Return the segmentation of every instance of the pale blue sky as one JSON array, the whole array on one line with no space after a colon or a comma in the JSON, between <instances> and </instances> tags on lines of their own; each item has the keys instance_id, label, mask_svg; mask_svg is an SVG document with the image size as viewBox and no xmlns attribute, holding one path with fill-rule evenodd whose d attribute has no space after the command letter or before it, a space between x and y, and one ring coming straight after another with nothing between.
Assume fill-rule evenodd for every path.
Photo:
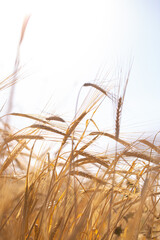
<instances>
[{"instance_id":1,"label":"pale blue sky","mask_svg":"<svg viewBox=\"0 0 160 240\"><path fill-rule=\"evenodd\" d=\"M0 4L0 30L1 34L0 45L0 69L1 79L12 71L16 54L16 50L19 39L22 24L25 14L30 13L32 15L27 28L21 50L21 63L25 65L24 72L28 77L16 86L15 104L14 111L33 113L40 113L43 108L52 95L52 97L45 111L62 114L69 119L69 117L75 106L76 97L80 88L84 82L89 82L94 80L99 69L104 65L104 72L110 71L107 80L116 79L121 68L124 75L126 74L129 68L129 63L133 62L132 69L124 106L122 120L123 132L159 130L160 116L159 106L160 100L160 16L160 0L84 0L78 1L74 0L44 1L11 1L7 0ZM5 93L1 93L1 102L3 103L7 97ZM108 127L107 118L104 118L103 127ZM108 113L112 115L113 119L113 113Z\"/></svg>"}]
</instances>

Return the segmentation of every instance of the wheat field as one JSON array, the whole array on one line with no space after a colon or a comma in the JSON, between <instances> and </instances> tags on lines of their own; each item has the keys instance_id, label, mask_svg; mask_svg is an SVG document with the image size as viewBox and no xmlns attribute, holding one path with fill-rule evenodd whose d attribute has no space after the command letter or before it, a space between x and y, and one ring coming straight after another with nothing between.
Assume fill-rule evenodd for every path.
<instances>
[{"instance_id":1,"label":"wheat field","mask_svg":"<svg viewBox=\"0 0 160 240\"><path fill-rule=\"evenodd\" d=\"M68 121L57 115L38 115L22 113L12 113L12 102L14 98L14 89L19 69L19 51L15 66L15 72L7 78L0 82L0 90L8 87L12 88L7 116L1 116L0 133L0 215L0 240L64 240L101 240L122 239L126 240L133 239L160 239L159 186L159 161L160 147L156 144L157 132L152 141L148 138L139 138L133 141L131 137L122 140L120 132L120 122L125 94L129 76L126 81L122 96L113 96L109 89L105 89L98 83L86 83L81 87L90 89L89 96L84 102L81 107L77 109L73 120ZM115 132L111 133L100 128L94 118L105 99L116 102L116 110L114 124ZM9 118L29 119L33 123L17 131L10 126ZM23 24L19 46L21 45L28 19ZM101 151L101 144L105 145L105 150ZM112 145L107 145L107 141L112 141Z\"/></svg>"}]
</instances>

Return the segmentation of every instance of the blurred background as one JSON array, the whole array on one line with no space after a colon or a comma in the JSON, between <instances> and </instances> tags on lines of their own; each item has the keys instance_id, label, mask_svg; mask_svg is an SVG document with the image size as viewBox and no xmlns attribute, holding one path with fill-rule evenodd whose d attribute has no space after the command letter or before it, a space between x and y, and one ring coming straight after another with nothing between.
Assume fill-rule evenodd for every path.
<instances>
[{"instance_id":1,"label":"blurred background","mask_svg":"<svg viewBox=\"0 0 160 240\"><path fill-rule=\"evenodd\" d=\"M120 94L123 93L124 85L128 73L131 67L131 72L124 103L121 122L121 130L123 135L141 133L145 132L152 134L159 131L160 117L159 105L160 101L160 44L160 1L156 0L83 0L79 1L75 0L63 0L55 1L51 0L41 1L6 0L0 2L0 81L2 81L10 74L14 71L15 60L17 55L17 50L21 34L21 30L25 16L31 15L30 17L20 49L20 64L21 68L19 80L15 87L14 94L12 112L41 114L45 115L56 114L67 120L72 120L75 111L77 96L82 85L86 82L93 82L98 83L102 87L111 87L112 91L118 94L119 79L121 82ZM108 104L109 99L106 99L98 111L99 117L97 121L100 129L109 131L114 128L114 124L116 107L116 103L112 103L113 107ZM9 99L10 89L0 91L0 101L1 117L7 112ZM24 119L20 121L13 117L12 122L16 127L24 125ZM89 89L82 89L80 94L79 105Z\"/></svg>"}]
</instances>

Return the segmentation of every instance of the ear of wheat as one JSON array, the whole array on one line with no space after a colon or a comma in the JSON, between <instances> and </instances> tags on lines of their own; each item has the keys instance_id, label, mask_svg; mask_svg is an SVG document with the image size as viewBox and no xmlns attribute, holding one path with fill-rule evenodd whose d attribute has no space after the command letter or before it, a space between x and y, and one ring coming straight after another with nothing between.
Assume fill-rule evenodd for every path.
<instances>
[{"instance_id":1,"label":"ear of wheat","mask_svg":"<svg viewBox=\"0 0 160 240\"><path fill-rule=\"evenodd\" d=\"M116 114L116 122L115 126L116 124L115 129L115 135L117 141L119 139L120 125L120 120L122 108L122 103L123 105L122 101L122 97L120 97L118 101L118 104Z\"/></svg>"}]
</instances>

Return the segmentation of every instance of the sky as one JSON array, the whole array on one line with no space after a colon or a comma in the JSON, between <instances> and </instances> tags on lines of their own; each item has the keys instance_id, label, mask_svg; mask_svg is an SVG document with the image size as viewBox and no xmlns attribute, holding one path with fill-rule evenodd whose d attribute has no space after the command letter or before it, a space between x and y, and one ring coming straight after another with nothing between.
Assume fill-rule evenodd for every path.
<instances>
[{"instance_id":1,"label":"sky","mask_svg":"<svg viewBox=\"0 0 160 240\"><path fill-rule=\"evenodd\" d=\"M20 50L20 63L22 67L22 79L16 84L12 112L30 113L57 114L67 119L72 119L77 97L81 86L86 82L99 82L105 86L111 81L115 92L119 79L125 80L131 66L131 72L124 103L122 118L122 132L128 132L159 131L160 121L160 112L158 107L160 102L160 69L159 65L160 61L160 13L160 1L156 0L83 0L79 1L75 0L61 0L57 1L51 0L41 1L6 0L0 2L0 81L13 72L23 21L26 15L30 15L30 17ZM108 105L105 102L100 111L100 123L103 129L108 129L113 121L115 110L107 109ZM9 89L0 93L1 107L6 104L1 112L1 116L6 112L9 93ZM123 84L120 89L123 93Z\"/></svg>"}]
</instances>

